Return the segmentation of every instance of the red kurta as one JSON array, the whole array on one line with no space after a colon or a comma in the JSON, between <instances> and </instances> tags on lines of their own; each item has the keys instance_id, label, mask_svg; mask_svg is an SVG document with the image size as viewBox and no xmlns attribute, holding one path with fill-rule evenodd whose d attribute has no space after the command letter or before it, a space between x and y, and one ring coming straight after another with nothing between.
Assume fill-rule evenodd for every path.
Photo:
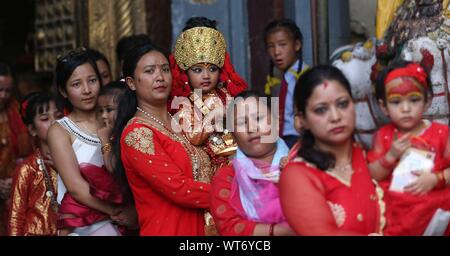
<instances>
[{"instance_id":1,"label":"red kurta","mask_svg":"<svg viewBox=\"0 0 450 256\"><path fill-rule=\"evenodd\" d=\"M382 190L373 183L369 175L362 148L358 145L354 145L352 155L352 167L354 171L351 178L351 184L347 184L327 171L320 170L299 158L287 165L282 171L279 185L282 208L289 224L298 235L367 235L371 233L382 233L384 225L384 204L382 200L383 195Z\"/></svg>"},{"instance_id":2,"label":"red kurta","mask_svg":"<svg viewBox=\"0 0 450 256\"><path fill-rule=\"evenodd\" d=\"M424 232L435 212L439 208L446 210L450 210L450 188L430 191L425 196L416 196L411 194L392 191L388 190L391 182L392 175L388 175L390 176L379 184L385 189L385 200L387 207L386 217L387 219L386 235L423 235ZM419 137L428 144L430 150L436 153L435 160L435 166L432 172L437 172L441 171L448 166L448 156L444 156L445 151L449 134L449 130L448 126L432 122L429 126ZM399 139L401 135L392 123L380 128L374 137L373 149L368 155L368 162L371 163L376 161L385 155L390 148L394 138L395 133ZM446 233L449 234L449 229Z\"/></svg>"},{"instance_id":3,"label":"red kurta","mask_svg":"<svg viewBox=\"0 0 450 256\"><path fill-rule=\"evenodd\" d=\"M32 151L31 140L27 128L23 123L19 111L19 105L16 100L11 100L6 109L7 121L0 123L0 179L6 179L11 178L14 170L17 164L16 161L29 155ZM5 197L0 200L0 235L6 235L6 207L7 201Z\"/></svg>"},{"instance_id":4,"label":"red kurta","mask_svg":"<svg viewBox=\"0 0 450 256\"><path fill-rule=\"evenodd\" d=\"M204 235L204 211L209 208L209 200L210 184L195 181L190 157L181 143L172 135L163 130L159 130L143 119L133 118L123 131L121 138L121 157L135 201L139 219L141 235L184 235L189 236Z\"/></svg>"},{"instance_id":5,"label":"red kurta","mask_svg":"<svg viewBox=\"0 0 450 256\"><path fill-rule=\"evenodd\" d=\"M213 216L218 230L221 235L230 236L251 236L257 223L244 217L230 205L231 188L235 173L232 165L228 165L223 167L217 171L212 183L211 200L211 213ZM238 196L237 198L236 207L239 207L241 212L245 212Z\"/></svg>"}]
</instances>

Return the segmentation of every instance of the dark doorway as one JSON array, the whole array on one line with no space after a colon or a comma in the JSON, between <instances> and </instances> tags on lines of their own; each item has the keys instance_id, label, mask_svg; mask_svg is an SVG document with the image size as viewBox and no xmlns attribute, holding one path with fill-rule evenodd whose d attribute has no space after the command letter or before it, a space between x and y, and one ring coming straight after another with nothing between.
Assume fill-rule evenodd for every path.
<instances>
[{"instance_id":1,"label":"dark doorway","mask_svg":"<svg viewBox=\"0 0 450 256\"><path fill-rule=\"evenodd\" d=\"M14 66L19 65L25 62L29 63L29 62L33 63L33 56L32 56L35 7L35 1L31 0L20 0L18 1L3 1L0 10L0 60Z\"/></svg>"}]
</instances>

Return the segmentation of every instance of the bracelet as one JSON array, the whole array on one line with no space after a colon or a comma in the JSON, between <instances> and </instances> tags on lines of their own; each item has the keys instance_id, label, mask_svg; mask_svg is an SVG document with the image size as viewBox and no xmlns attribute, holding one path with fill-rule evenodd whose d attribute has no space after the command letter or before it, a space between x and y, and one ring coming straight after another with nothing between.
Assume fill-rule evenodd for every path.
<instances>
[{"instance_id":1,"label":"bracelet","mask_svg":"<svg viewBox=\"0 0 450 256\"><path fill-rule=\"evenodd\" d=\"M446 186L446 182L445 177L443 173L444 172L439 172L435 173L435 174L437 178L437 180L436 189L440 189L445 187Z\"/></svg>"},{"instance_id":2,"label":"bracelet","mask_svg":"<svg viewBox=\"0 0 450 256\"><path fill-rule=\"evenodd\" d=\"M103 145L102 144L101 150L102 154L104 154L112 151L112 147L111 143L107 143Z\"/></svg>"},{"instance_id":3,"label":"bracelet","mask_svg":"<svg viewBox=\"0 0 450 256\"><path fill-rule=\"evenodd\" d=\"M270 225L269 232L269 236L274 236L274 228L276 224L277 223L273 223Z\"/></svg>"},{"instance_id":4,"label":"bracelet","mask_svg":"<svg viewBox=\"0 0 450 256\"><path fill-rule=\"evenodd\" d=\"M385 155L379 159L379 164L385 169L391 171L393 170L396 164L396 162L395 161L391 163L389 163L386 159L386 155Z\"/></svg>"}]
</instances>

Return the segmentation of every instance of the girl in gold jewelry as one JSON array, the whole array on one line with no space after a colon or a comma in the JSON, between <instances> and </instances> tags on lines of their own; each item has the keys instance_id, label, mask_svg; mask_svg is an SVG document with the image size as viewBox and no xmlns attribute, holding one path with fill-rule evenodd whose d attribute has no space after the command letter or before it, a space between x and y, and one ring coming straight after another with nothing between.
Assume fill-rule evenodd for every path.
<instances>
[{"instance_id":1,"label":"girl in gold jewelry","mask_svg":"<svg viewBox=\"0 0 450 256\"><path fill-rule=\"evenodd\" d=\"M193 17L187 21L186 26L177 40L173 55L170 56L170 60L173 78L172 103L170 107L176 112L186 136L192 144L204 146L217 168L227 162L229 156L235 153L237 147L230 134L227 130L220 127L220 123L224 121L226 101L243 91L247 88L247 84L234 70L227 52L225 39L216 27L216 22L203 17ZM205 181L209 182L211 177L205 177Z\"/></svg>"}]
</instances>

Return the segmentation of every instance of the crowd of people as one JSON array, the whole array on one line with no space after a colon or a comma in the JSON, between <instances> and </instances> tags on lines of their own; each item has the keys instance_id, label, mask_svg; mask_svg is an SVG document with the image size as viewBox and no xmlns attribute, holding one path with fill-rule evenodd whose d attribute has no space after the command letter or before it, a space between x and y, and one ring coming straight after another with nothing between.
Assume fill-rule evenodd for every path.
<instances>
[{"instance_id":1,"label":"crowd of people","mask_svg":"<svg viewBox=\"0 0 450 256\"><path fill-rule=\"evenodd\" d=\"M27 236L116 236L131 235L154 236L277 236L312 235L423 235L438 210L450 211L450 150L448 126L426 120L422 117L433 93L427 70L418 63L395 61L377 75L376 94L380 107L392 122L378 129L372 148L366 151L354 137L356 116L350 83L339 69L330 65L309 66L302 59L303 35L293 20L285 19L270 22L263 33L268 56L271 60L266 95L250 90L246 81L234 70L223 34L218 30L216 22L204 17L192 17L176 40L172 54L167 56L145 35L125 37L118 42L117 55L122 71L115 82L107 57L95 49L79 48L64 54L57 60L53 90L30 93L20 103L10 94L14 85L11 71L7 65L0 64L0 235ZM408 156L427 158L430 163L429 170L412 170L416 179L402 187L401 191L392 188L398 184L394 170L403 165ZM449 235L450 229L442 223L442 234Z\"/></svg>"}]
</instances>

